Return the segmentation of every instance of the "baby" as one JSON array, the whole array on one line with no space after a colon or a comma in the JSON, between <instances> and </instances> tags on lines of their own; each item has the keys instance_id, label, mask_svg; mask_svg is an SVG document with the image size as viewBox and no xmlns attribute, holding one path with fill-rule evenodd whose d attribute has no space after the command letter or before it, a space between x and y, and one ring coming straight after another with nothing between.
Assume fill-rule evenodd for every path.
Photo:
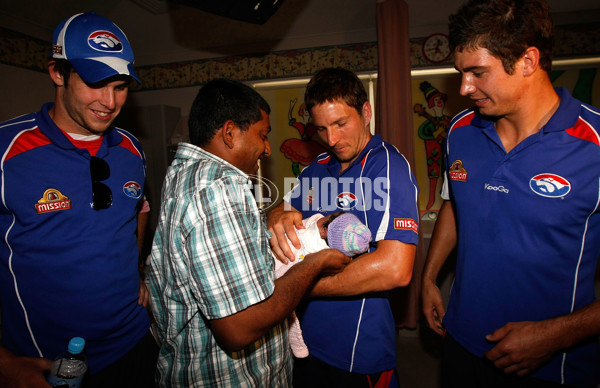
<instances>
[{"instance_id":1,"label":"baby","mask_svg":"<svg viewBox=\"0 0 600 388\"><path fill-rule=\"evenodd\" d=\"M318 213L302 221L306 229L295 229L301 244L301 249L296 249L288 239L288 243L295 257L295 261L284 264L275 259L275 272L277 278L281 277L290 267L303 259L306 255L330 248L336 249L351 257L367 251L372 238L370 230L354 215L350 213L338 212L325 216ZM308 350L303 340L300 325L294 312L290 318L290 322L288 335L294 356L298 358L308 357Z\"/></svg>"}]
</instances>

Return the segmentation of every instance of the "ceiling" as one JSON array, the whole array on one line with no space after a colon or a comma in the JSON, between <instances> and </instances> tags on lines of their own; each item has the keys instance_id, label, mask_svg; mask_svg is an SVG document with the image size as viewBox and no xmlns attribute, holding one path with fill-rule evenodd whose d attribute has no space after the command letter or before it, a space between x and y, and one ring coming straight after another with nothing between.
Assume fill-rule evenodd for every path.
<instances>
[{"instance_id":1,"label":"ceiling","mask_svg":"<svg viewBox=\"0 0 600 388\"><path fill-rule=\"evenodd\" d=\"M100 1L80 0L0 0L0 25L45 40L50 40L53 29L61 20L77 12L94 11L110 18L123 28L136 52L136 64L141 65L240 54L319 46L376 41L376 0L284 0L274 14L262 25L245 22L214 15L196 8L172 2L182 0L104 0ZM405 0L409 8L410 37L422 37L434 32L445 32L448 14L457 9L464 0ZM600 22L600 5L597 0L548 0L557 22L572 23L586 21ZM223 0L185 0L189 4L211 1L218 2Z\"/></svg>"}]
</instances>

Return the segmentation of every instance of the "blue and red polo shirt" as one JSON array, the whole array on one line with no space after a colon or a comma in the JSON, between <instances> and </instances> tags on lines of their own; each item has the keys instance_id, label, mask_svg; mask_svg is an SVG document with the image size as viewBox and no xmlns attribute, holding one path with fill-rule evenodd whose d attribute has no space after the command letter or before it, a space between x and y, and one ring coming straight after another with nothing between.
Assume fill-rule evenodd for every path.
<instances>
[{"instance_id":1,"label":"blue and red polo shirt","mask_svg":"<svg viewBox=\"0 0 600 388\"><path fill-rule=\"evenodd\" d=\"M408 162L395 147L383 141L379 135L374 135L352 165L340 172L340 161L328 154L322 154L299 175L297 184L283 199L302 213L304 219L318 212L325 215L338 211L352 212L370 229L375 241L394 240L416 245L418 241L418 187ZM300 305L296 311L299 317L305 341L309 349L310 354L327 363L343 370L360 373L373 373L396 368L395 325L388 299L388 293L373 293L354 297L314 299Z\"/></svg>"},{"instance_id":2,"label":"blue and red polo shirt","mask_svg":"<svg viewBox=\"0 0 600 388\"><path fill-rule=\"evenodd\" d=\"M103 182L112 192L112 204L108 209L96 210L92 208L92 179L90 169L90 155L87 149L77 148L49 117L48 110L53 105L45 104L40 112L22 116L0 124L0 236L0 296L2 311L2 344L15 355L53 358L65 351L70 338L77 336L85 338L91 373L95 373L123 356L149 331L149 319L146 309L137 303L139 294L138 253L136 234L138 205L142 196L145 178L145 162L140 143L130 133L113 127L105 135L96 156L106 161L111 175Z\"/></svg>"},{"instance_id":3,"label":"blue and red polo shirt","mask_svg":"<svg viewBox=\"0 0 600 388\"><path fill-rule=\"evenodd\" d=\"M573 312L595 301L594 276L600 252L600 111L576 100L563 88L557 90L561 100L559 108L543 128L506 153L493 123L472 110L464 111L453 119L447 138L447 176L446 197L454 201L458 236L456 275L444 321L446 329L458 342L475 355L481 356L495 345L485 340L486 335L510 322L544 320ZM578 386L592 386L599 382L600 349L594 338L556 355L532 375L538 378Z\"/></svg>"}]
</instances>

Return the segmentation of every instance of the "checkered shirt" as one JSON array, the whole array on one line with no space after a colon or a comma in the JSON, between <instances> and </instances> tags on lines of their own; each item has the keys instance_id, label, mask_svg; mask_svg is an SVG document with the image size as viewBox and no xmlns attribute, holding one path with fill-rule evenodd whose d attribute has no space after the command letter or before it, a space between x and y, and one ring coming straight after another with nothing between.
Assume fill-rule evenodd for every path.
<instances>
[{"instance_id":1,"label":"checkered shirt","mask_svg":"<svg viewBox=\"0 0 600 388\"><path fill-rule=\"evenodd\" d=\"M208 325L209 320L230 316L268 298L274 290L274 265L269 246L265 215L258 207L250 189L252 184L248 176L227 162L191 144L181 143L164 181L160 214L152 250L149 277L152 307L161 346L158 363L157 380L160 387L290 387L292 360L285 323L276 326L263 338L239 352L228 352L222 349L216 341Z\"/></svg>"}]
</instances>

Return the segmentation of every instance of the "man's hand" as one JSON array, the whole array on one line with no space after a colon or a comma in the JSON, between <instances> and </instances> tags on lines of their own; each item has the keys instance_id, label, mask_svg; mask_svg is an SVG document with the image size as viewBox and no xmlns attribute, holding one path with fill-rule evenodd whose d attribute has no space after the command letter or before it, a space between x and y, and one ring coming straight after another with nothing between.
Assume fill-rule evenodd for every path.
<instances>
[{"instance_id":1,"label":"man's hand","mask_svg":"<svg viewBox=\"0 0 600 388\"><path fill-rule=\"evenodd\" d=\"M487 341L496 342L496 346L483 355L492 361L497 368L501 369L506 373L515 373L520 376L523 376L530 373L542 365L550 359L556 351L562 348L558 338L554 335L556 331L553 325L548 321L541 321L537 322L511 322L496 330L491 334L486 336Z\"/></svg>"},{"instance_id":2,"label":"man's hand","mask_svg":"<svg viewBox=\"0 0 600 388\"><path fill-rule=\"evenodd\" d=\"M143 306L147 308L150 294L147 286L144 281L145 280L140 280L140 286L138 304Z\"/></svg>"},{"instance_id":3,"label":"man's hand","mask_svg":"<svg viewBox=\"0 0 600 388\"><path fill-rule=\"evenodd\" d=\"M44 358L24 357L16 357L12 355L3 356L0 360L0 387L7 388L48 388L52 387L46 381L44 373L50 369L52 361Z\"/></svg>"},{"instance_id":4,"label":"man's hand","mask_svg":"<svg viewBox=\"0 0 600 388\"><path fill-rule=\"evenodd\" d=\"M443 316L446 315L440 290L433 282L424 278L422 286L422 304L423 312L427 320L429 327L435 332L440 335L444 335L444 330L442 322Z\"/></svg>"},{"instance_id":5,"label":"man's hand","mask_svg":"<svg viewBox=\"0 0 600 388\"><path fill-rule=\"evenodd\" d=\"M272 234L270 241L272 251L276 258L284 264L288 264L288 259L293 262L295 258L287 242L288 238L297 249L301 248L300 242L294 228L299 229L304 229L302 222L302 213L295 210L284 210L283 204L274 209L269 213L267 223L268 229Z\"/></svg>"},{"instance_id":6,"label":"man's hand","mask_svg":"<svg viewBox=\"0 0 600 388\"><path fill-rule=\"evenodd\" d=\"M313 261L318 260L320 265L322 266L321 275L322 276L332 275L341 272L351 260L351 257L346 256L341 252L337 250L333 249L327 249L314 253L305 256L304 261Z\"/></svg>"}]
</instances>

